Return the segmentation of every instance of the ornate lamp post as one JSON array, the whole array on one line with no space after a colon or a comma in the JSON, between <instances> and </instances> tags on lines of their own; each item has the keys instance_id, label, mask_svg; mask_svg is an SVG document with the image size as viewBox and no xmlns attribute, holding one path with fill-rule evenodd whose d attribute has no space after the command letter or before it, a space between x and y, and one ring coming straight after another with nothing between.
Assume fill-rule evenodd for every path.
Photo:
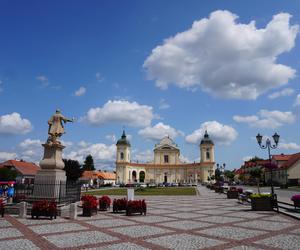
<instances>
[{"instance_id":1,"label":"ornate lamp post","mask_svg":"<svg viewBox=\"0 0 300 250\"><path fill-rule=\"evenodd\" d=\"M263 136L258 133L256 137L257 141L258 145L259 143L260 148L264 149L268 149L268 154L270 166L271 173L270 171L271 177L271 190L272 196L274 195L273 178L273 173L271 163L271 154L270 150L272 149L276 149L278 145L280 136L276 132L272 137L273 139L275 144L272 144L271 140L268 137L266 140L265 145L262 144L262 140Z\"/></svg>"},{"instance_id":2,"label":"ornate lamp post","mask_svg":"<svg viewBox=\"0 0 300 250\"><path fill-rule=\"evenodd\" d=\"M221 164L217 163L216 165L218 170L219 169L222 174L220 175L223 176L223 181L224 179L224 171L226 164L225 163Z\"/></svg>"}]
</instances>

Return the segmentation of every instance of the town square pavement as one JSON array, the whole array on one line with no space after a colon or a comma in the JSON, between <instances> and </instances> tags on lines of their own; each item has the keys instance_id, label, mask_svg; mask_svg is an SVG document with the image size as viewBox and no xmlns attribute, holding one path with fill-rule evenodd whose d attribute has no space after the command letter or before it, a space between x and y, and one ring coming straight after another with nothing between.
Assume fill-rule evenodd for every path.
<instances>
[{"instance_id":1,"label":"town square pavement","mask_svg":"<svg viewBox=\"0 0 300 250\"><path fill-rule=\"evenodd\" d=\"M240 204L235 200L226 199L224 194L217 194L203 187L198 187L200 196L149 196L145 197L148 207L148 212L146 216L132 216L128 217L123 214L114 214L110 212L98 212L98 215L91 217L78 217L77 221L60 217L52 221L44 219L40 220L20 219L15 216L6 215L0 221L0 249L32 249L113 249L127 250L164 249L227 249L235 250L244 249L250 250L261 249L288 249L295 250L300 249L300 221L275 212L251 212L249 206Z\"/></svg>"}]
</instances>

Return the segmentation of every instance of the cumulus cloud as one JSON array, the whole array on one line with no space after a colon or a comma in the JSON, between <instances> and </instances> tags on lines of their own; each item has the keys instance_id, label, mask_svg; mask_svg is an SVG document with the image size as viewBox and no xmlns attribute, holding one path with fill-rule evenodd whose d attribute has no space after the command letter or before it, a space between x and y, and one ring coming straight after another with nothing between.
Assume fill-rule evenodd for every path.
<instances>
[{"instance_id":1,"label":"cumulus cloud","mask_svg":"<svg viewBox=\"0 0 300 250\"><path fill-rule=\"evenodd\" d=\"M154 152L150 150L142 151L140 151L136 150L132 152L132 157L133 161L138 162L144 162L144 163L148 162L152 162L154 157L153 153Z\"/></svg>"},{"instance_id":2,"label":"cumulus cloud","mask_svg":"<svg viewBox=\"0 0 300 250\"><path fill-rule=\"evenodd\" d=\"M289 96L293 94L294 92L294 90L290 88L286 88L282 90L281 91L275 92L269 95L268 96L269 99L275 99L279 97Z\"/></svg>"},{"instance_id":3,"label":"cumulus cloud","mask_svg":"<svg viewBox=\"0 0 300 250\"><path fill-rule=\"evenodd\" d=\"M109 134L105 136L106 139L112 141L112 142L116 142L116 135L114 134Z\"/></svg>"},{"instance_id":4,"label":"cumulus cloud","mask_svg":"<svg viewBox=\"0 0 300 250\"><path fill-rule=\"evenodd\" d=\"M281 141L278 146L278 148L288 150L300 150L300 145L299 145L296 143L292 142L288 143L283 143L285 142L281 143Z\"/></svg>"},{"instance_id":5,"label":"cumulus cloud","mask_svg":"<svg viewBox=\"0 0 300 250\"><path fill-rule=\"evenodd\" d=\"M20 114L16 112L13 112L13 113L0 116L0 134L25 134L31 131L32 130L32 126L30 121L27 119L22 118Z\"/></svg>"},{"instance_id":6,"label":"cumulus cloud","mask_svg":"<svg viewBox=\"0 0 300 250\"><path fill-rule=\"evenodd\" d=\"M0 162L14 159L17 157L17 154L13 152L0 152Z\"/></svg>"},{"instance_id":7,"label":"cumulus cloud","mask_svg":"<svg viewBox=\"0 0 300 250\"><path fill-rule=\"evenodd\" d=\"M171 83L181 88L194 89L199 87L203 90L213 95L225 98L244 99L256 99L259 95L272 88L284 85L295 76L296 71L288 66L277 63L277 57L281 54L289 51L295 46L295 40L299 27L289 23L291 15L287 13L279 13L262 29L256 28L255 21L245 24L238 22L238 16L228 11L219 10L211 13L209 17L194 22L191 28L165 40L163 44L156 47L145 61L143 65L150 80L155 80L158 87L165 90Z\"/></svg>"},{"instance_id":8,"label":"cumulus cloud","mask_svg":"<svg viewBox=\"0 0 300 250\"><path fill-rule=\"evenodd\" d=\"M82 86L79 88L79 89L74 92L74 95L80 97L78 96L83 96L86 92L86 88Z\"/></svg>"},{"instance_id":9,"label":"cumulus cloud","mask_svg":"<svg viewBox=\"0 0 300 250\"><path fill-rule=\"evenodd\" d=\"M291 112L290 111L284 112L276 110L271 111L263 109L259 111L258 116L257 115L247 116L241 116L237 115L233 116L233 120L239 123L247 123L250 127L267 128L277 128L285 124L290 124L294 122L295 120L295 115Z\"/></svg>"},{"instance_id":10,"label":"cumulus cloud","mask_svg":"<svg viewBox=\"0 0 300 250\"><path fill-rule=\"evenodd\" d=\"M242 161L244 162L248 161L254 157L252 156L246 156L244 157L243 157Z\"/></svg>"},{"instance_id":11,"label":"cumulus cloud","mask_svg":"<svg viewBox=\"0 0 300 250\"><path fill-rule=\"evenodd\" d=\"M295 100L294 105L295 106L300 106L300 94L298 94Z\"/></svg>"},{"instance_id":12,"label":"cumulus cloud","mask_svg":"<svg viewBox=\"0 0 300 250\"><path fill-rule=\"evenodd\" d=\"M159 109L166 109L170 108L170 106L166 101L165 99L161 99L159 105Z\"/></svg>"},{"instance_id":13,"label":"cumulus cloud","mask_svg":"<svg viewBox=\"0 0 300 250\"><path fill-rule=\"evenodd\" d=\"M81 119L91 125L98 126L108 123L117 123L134 127L145 127L150 125L152 120L154 116L152 109L152 107L145 105L141 105L136 102L131 102L123 100L119 100L111 101L106 102L103 107L90 108L85 117Z\"/></svg>"},{"instance_id":14,"label":"cumulus cloud","mask_svg":"<svg viewBox=\"0 0 300 250\"><path fill-rule=\"evenodd\" d=\"M138 131L138 134L144 138L146 139L155 140L159 140L163 138L165 136L169 136L172 138L174 138L180 135L183 135L183 132L179 131L172 127L161 122L160 122L155 125L151 127L151 126L145 128Z\"/></svg>"},{"instance_id":15,"label":"cumulus cloud","mask_svg":"<svg viewBox=\"0 0 300 250\"><path fill-rule=\"evenodd\" d=\"M18 145L18 155L21 159L32 162L38 162L42 159L43 155L43 152L42 141L38 139L33 139L27 138Z\"/></svg>"},{"instance_id":16,"label":"cumulus cloud","mask_svg":"<svg viewBox=\"0 0 300 250\"><path fill-rule=\"evenodd\" d=\"M237 137L238 136L238 132L232 127L227 125L222 124L216 121L209 121L202 123L199 129L195 130L192 134L186 136L185 138L186 142L193 144L199 144L204 135L206 129L208 133L213 141L217 144L224 145L228 145L232 143Z\"/></svg>"}]
</instances>

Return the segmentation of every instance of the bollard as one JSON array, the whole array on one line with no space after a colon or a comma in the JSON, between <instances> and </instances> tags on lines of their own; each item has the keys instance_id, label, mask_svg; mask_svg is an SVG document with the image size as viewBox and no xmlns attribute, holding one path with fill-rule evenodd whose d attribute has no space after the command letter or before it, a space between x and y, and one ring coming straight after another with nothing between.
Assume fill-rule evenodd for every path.
<instances>
[{"instance_id":1,"label":"bollard","mask_svg":"<svg viewBox=\"0 0 300 250\"><path fill-rule=\"evenodd\" d=\"M19 218L24 218L22 219L26 218L27 214L27 203L23 201L24 202L20 202L19 205Z\"/></svg>"},{"instance_id":2,"label":"bollard","mask_svg":"<svg viewBox=\"0 0 300 250\"><path fill-rule=\"evenodd\" d=\"M130 200L134 200L134 189L132 188L128 188L127 191L127 200L129 201Z\"/></svg>"},{"instance_id":3,"label":"bollard","mask_svg":"<svg viewBox=\"0 0 300 250\"><path fill-rule=\"evenodd\" d=\"M76 220L77 218L77 204L76 202L71 204L70 205L70 219Z\"/></svg>"}]
</instances>

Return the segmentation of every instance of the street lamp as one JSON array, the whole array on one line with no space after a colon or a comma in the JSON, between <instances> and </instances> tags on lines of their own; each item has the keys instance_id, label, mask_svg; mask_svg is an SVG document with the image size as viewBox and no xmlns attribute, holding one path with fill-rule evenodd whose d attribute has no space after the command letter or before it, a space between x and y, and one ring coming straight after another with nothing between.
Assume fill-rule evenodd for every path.
<instances>
[{"instance_id":1,"label":"street lamp","mask_svg":"<svg viewBox=\"0 0 300 250\"><path fill-rule=\"evenodd\" d=\"M216 165L218 170L219 169L222 174L223 178L223 182L224 181L224 177L223 174L224 176L224 171L226 164L225 163L221 164L217 163Z\"/></svg>"},{"instance_id":2,"label":"street lamp","mask_svg":"<svg viewBox=\"0 0 300 250\"><path fill-rule=\"evenodd\" d=\"M268 154L270 166L271 174L271 190L272 196L274 195L273 178L272 168L271 163L271 155L270 150L272 149L276 149L278 145L280 136L276 132L272 137L273 139L275 144L272 144L271 140L268 137L266 140L265 145L262 144L262 140L263 136L258 133L256 137L257 141L258 145L259 143L260 148L264 149L268 149Z\"/></svg>"}]
</instances>

